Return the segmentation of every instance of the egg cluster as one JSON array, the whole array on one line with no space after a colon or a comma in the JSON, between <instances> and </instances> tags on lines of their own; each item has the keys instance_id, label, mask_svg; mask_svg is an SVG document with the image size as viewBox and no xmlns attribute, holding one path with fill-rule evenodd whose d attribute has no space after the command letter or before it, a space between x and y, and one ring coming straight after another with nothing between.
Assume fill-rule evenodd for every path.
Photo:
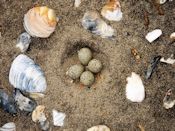
<instances>
[{"instance_id":1,"label":"egg cluster","mask_svg":"<svg viewBox=\"0 0 175 131\"><path fill-rule=\"evenodd\" d=\"M94 58L93 57L92 53L90 49L85 47L86 48L81 48L78 52L78 56L79 60L81 63L82 64L77 64L70 67L66 73L70 78L74 80L79 79L82 84L86 86L91 86L95 81L95 74L99 73L102 69L103 65L102 65L101 61Z\"/></svg>"}]
</instances>

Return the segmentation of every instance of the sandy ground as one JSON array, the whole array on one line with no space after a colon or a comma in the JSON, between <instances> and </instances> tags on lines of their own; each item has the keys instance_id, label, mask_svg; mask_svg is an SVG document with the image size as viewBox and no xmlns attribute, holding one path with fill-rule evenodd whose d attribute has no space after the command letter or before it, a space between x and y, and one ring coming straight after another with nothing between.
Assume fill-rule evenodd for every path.
<instances>
[{"instance_id":1,"label":"sandy ground","mask_svg":"<svg viewBox=\"0 0 175 131\"><path fill-rule=\"evenodd\" d=\"M106 0L83 0L81 6L77 9L73 7L73 0L43 0L43 2L31 0L0 0L0 30L1 34L0 41L0 86L10 94L13 88L9 83L8 76L11 63L20 52L15 46L18 35L24 31L23 24L23 17L27 10L36 5L46 5L55 9L56 13L62 18L58 24L55 32L47 39L34 38L26 54L36 61L41 67L45 73L48 85L46 95L42 100L37 102L46 106L47 110L50 114L53 109L67 113L63 128L53 127L53 131L83 131L92 126L100 124L104 124L111 128L111 131L139 131L138 125L140 124L144 127L146 131L174 131L175 123L175 115L174 108L166 111L162 106L162 101L166 91L170 88L174 88L175 81L173 80L175 76L174 66L164 64L160 64L150 80L146 80L144 76L147 66L152 58L157 55L161 55L167 57L174 53L174 45L167 45L170 41L169 36L175 29L175 1L167 3L161 6L164 11L164 15L159 15L157 10L150 0L122 0L121 4L124 15L122 21L118 22L111 22L107 21L112 27L116 29L116 40L103 39L88 32L81 25L81 19L86 11L91 10L96 10L100 12ZM65 72L70 65L78 62L76 55L76 51L80 48L86 46L92 49L95 57L100 59L103 63L104 69L91 89L84 88L78 83L70 83L70 79L65 76ZM140 104L129 102L125 97L125 93L126 77L135 72L141 75L146 91L146 99ZM35 131L39 130L36 124L32 123L31 116L20 113L14 117L0 109L0 126L11 121L15 122L17 127L17 131ZM144 37L150 31L159 27L164 33L158 40L151 44L146 41ZM131 48L136 48L141 56L140 63L136 62L131 53ZM147 10L150 23L147 29L144 24L144 11Z\"/></svg>"}]
</instances>

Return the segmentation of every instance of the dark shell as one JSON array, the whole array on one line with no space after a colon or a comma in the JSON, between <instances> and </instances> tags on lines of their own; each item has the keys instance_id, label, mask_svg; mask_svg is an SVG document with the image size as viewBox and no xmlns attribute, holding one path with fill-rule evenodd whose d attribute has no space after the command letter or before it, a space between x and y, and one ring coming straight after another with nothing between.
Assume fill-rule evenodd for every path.
<instances>
[{"instance_id":1,"label":"dark shell","mask_svg":"<svg viewBox=\"0 0 175 131\"><path fill-rule=\"evenodd\" d=\"M14 91L14 97L16 104L21 111L31 112L36 108L37 104L34 100L25 96L20 90L16 88Z\"/></svg>"},{"instance_id":2,"label":"dark shell","mask_svg":"<svg viewBox=\"0 0 175 131\"><path fill-rule=\"evenodd\" d=\"M0 107L2 108L7 112L11 114L16 114L17 112L17 111L14 99L12 98L14 97L9 96L4 90L0 89Z\"/></svg>"}]
</instances>

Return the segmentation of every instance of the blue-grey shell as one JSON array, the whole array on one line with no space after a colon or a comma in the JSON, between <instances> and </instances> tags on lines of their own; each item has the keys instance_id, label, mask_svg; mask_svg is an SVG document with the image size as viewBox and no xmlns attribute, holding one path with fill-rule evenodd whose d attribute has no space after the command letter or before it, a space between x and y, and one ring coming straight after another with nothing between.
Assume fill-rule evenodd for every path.
<instances>
[{"instance_id":1,"label":"blue-grey shell","mask_svg":"<svg viewBox=\"0 0 175 131\"><path fill-rule=\"evenodd\" d=\"M9 75L9 80L10 82L14 87L19 89L23 91L30 92L43 92L45 91L47 86L45 77L43 72L40 67L36 64L35 65L34 61L27 56L23 54L21 54L17 56L12 63Z\"/></svg>"}]
</instances>

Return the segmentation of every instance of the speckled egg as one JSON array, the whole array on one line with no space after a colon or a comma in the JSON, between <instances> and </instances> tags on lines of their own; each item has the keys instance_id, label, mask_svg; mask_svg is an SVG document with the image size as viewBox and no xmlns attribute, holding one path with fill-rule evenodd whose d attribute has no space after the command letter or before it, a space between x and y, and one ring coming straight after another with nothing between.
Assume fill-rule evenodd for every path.
<instances>
[{"instance_id":1,"label":"speckled egg","mask_svg":"<svg viewBox=\"0 0 175 131\"><path fill-rule=\"evenodd\" d=\"M92 72L95 73L99 73L102 69L102 65L101 61L96 59L92 59L88 64L87 68Z\"/></svg>"},{"instance_id":2,"label":"speckled egg","mask_svg":"<svg viewBox=\"0 0 175 131\"><path fill-rule=\"evenodd\" d=\"M92 58L92 53L90 49L88 48L83 48L79 50L78 53L78 57L80 61L83 65L87 65Z\"/></svg>"},{"instance_id":3,"label":"speckled egg","mask_svg":"<svg viewBox=\"0 0 175 131\"><path fill-rule=\"evenodd\" d=\"M77 64L72 66L71 66L66 73L66 75L67 75L73 79L75 79L79 78L82 73L83 73L84 69L84 68L81 64Z\"/></svg>"},{"instance_id":4,"label":"speckled egg","mask_svg":"<svg viewBox=\"0 0 175 131\"><path fill-rule=\"evenodd\" d=\"M84 71L80 77L80 81L83 85L88 86L92 85L94 83L95 79L93 73L92 73L89 71L85 71L85 73Z\"/></svg>"}]
</instances>

